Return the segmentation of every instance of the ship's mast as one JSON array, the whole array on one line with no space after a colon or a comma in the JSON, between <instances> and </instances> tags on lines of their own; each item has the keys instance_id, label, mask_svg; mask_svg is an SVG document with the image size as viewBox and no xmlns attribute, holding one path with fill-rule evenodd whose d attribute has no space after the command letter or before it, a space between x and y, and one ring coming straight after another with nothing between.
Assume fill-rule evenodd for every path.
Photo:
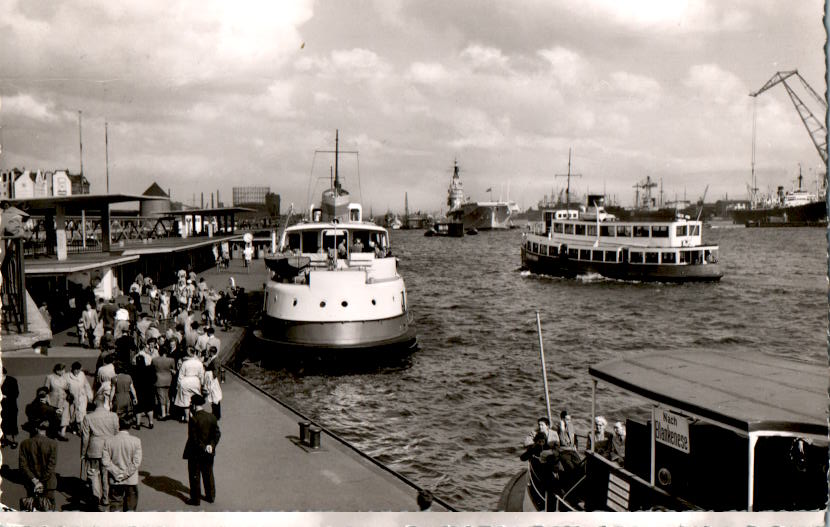
<instances>
[{"instance_id":1,"label":"ship's mast","mask_svg":"<svg viewBox=\"0 0 830 527\"><path fill-rule=\"evenodd\" d=\"M340 195L340 185L338 172L339 150L339 129L336 129L335 154L334 182L335 195Z\"/></svg>"},{"instance_id":2,"label":"ship's mast","mask_svg":"<svg viewBox=\"0 0 830 527\"><path fill-rule=\"evenodd\" d=\"M571 158L572 150L570 147L569 149L568 174L556 174L555 177L567 177L566 200L567 210L570 210L570 177L581 177L581 174L571 174Z\"/></svg>"}]
</instances>

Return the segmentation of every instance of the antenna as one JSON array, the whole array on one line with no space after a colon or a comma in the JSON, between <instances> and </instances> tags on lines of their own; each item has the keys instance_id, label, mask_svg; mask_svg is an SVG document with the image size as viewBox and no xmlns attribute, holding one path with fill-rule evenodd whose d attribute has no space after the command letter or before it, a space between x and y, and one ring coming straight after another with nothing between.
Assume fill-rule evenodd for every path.
<instances>
[{"instance_id":1,"label":"antenna","mask_svg":"<svg viewBox=\"0 0 830 527\"><path fill-rule=\"evenodd\" d=\"M109 193L109 179L108 156L108 124L105 120L105 149L106 171L106 189L108 195Z\"/></svg>"},{"instance_id":2,"label":"antenna","mask_svg":"<svg viewBox=\"0 0 830 527\"><path fill-rule=\"evenodd\" d=\"M80 157L80 175L83 176L83 158L82 135L82 111L78 109L78 119L79 135Z\"/></svg>"}]
</instances>

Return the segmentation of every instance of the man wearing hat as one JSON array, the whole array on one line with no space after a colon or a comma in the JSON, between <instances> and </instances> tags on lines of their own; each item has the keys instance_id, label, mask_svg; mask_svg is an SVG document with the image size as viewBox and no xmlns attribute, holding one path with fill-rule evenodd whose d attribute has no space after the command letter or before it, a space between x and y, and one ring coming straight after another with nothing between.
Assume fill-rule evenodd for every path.
<instances>
[{"instance_id":1,"label":"man wearing hat","mask_svg":"<svg viewBox=\"0 0 830 527\"><path fill-rule=\"evenodd\" d=\"M27 423L22 427L32 435L36 435L37 425L45 420L48 424L48 435L52 436L56 435L60 425L60 419L55 408L50 405L48 397L49 393L49 389L42 386L37 389L35 399L26 406L25 412L27 419Z\"/></svg>"},{"instance_id":2,"label":"man wearing hat","mask_svg":"<svg viewBox=\"0 0 830 527\"><path fill-rule=\"evenodd\" d=\"M33 508L43 511L51 511L55 509L54 493L57 487L56 467L57 461L57 441L46 436L51 424L48 420L44 419L35 424L35 434L21 442L19 449L19 468L25 476L24 484L27 492L27 497L34 500Z\"/></svg>"},{"instance_id":3,"label":"man wearing hat","mask_svg":"<svg viewBox=\"0 0 830 527\"><path fill-rule=\"evenodd\" d=\"M213 503L215 496L215 483L213 471L214 458L216 446L220 438L220 432L216 417L210 412L204 410L205 398L199 394L191 396L191 417L188 422L188 436L183 456L188 462L188 474L190 489L190 498L187 503L198 506L200 502L202 481L204 483L205 499L208 503Z\"/></svg>"}]
</instances>

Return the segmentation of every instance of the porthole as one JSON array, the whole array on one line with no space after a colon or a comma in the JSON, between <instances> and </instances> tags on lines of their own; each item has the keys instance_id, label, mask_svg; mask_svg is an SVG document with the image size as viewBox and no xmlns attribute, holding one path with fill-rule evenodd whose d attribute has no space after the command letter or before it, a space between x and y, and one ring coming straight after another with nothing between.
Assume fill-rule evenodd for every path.
<instances>
[{"instance_id":1,"label":"porthole","mask_svg":"<svg viewBox=\"0 0 830 527\"><path fill-rule=\"evenodd\" d=\"M375 299L372 299L371 301L372 305L376 305L376 303L377 303Z\"/></svg>"},{"instance_id":2,"label":"porthole","mask_svg":"<svg viewBox=\"0 0 830 527\"><path fill-rule=\"evenodd\" d=\"M348 302L344 300L344 301L341 302L341 306L345 308L346 307L348 306Z\"/></svg>"},{"instance_id":3,"label":"porthole","mask_svg":"<svg viewBox=\"0 0 830 527\"><path fill-rule=\"evenodd\" d=\"M295 298L293 301L293 306L297 306L298 302L299 301Z\"/></svg>"},{"instance_id":4,"label":"porthole","mask_svg":"<svg viewBox=\"0 0 830 527\"><path fill-rule=\"evenodd\" d=\"M326 307L326 303L325 301L321 301L320 303L320 307L322 308Z\"/></svg>"}]
</instances>

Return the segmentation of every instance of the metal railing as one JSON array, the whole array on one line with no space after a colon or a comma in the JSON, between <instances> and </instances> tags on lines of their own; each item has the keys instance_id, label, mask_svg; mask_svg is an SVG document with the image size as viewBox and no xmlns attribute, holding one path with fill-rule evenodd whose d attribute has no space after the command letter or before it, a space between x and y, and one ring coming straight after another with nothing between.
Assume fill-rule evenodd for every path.
<instances>
[{"instance_id":1,"label":"metal railing","mask_svg":"<svg viewBox=\"0 0 830 527\"><path fill-rule=\"evenodd\" d=\"M9 238L5 237L1 240L3 244L2 267L2 284L0 288L0 296L2 296L2 317L4 327L8 330L10 324L14 324L17 329L18 333L28 332L28 321L26 299L25 268L24 263L24 240L20 238Z\"/></svg>"}]
</instances>

